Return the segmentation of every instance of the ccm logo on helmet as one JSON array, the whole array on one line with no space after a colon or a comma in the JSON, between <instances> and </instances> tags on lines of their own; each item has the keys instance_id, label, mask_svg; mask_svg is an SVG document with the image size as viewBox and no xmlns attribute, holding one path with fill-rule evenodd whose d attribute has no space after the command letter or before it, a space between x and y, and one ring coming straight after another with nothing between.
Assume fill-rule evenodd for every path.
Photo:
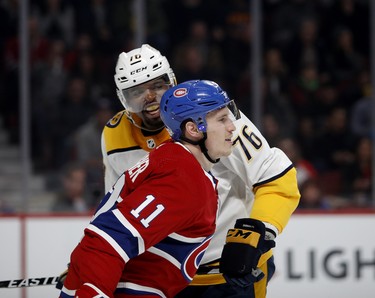
<instances>
[{"instance_id":1,"label":"ccm logo on helmet","mask_svg":"<svg viewBox=\"0 0 375 298\"><path fill-rule=\"evenodd\" d=\"M182 97L187 94L187 89L185 88L178 88L180 89L176 89L173 94L176 97Z\"/></svg>"},{"instance_id":2,"label":"ccm logo on helmet","mask_svg":"<svg viewBox=\"0 0 375 298\"><path fill-rule=\"evenodd\" d=\"M147 66L140 68L135 70L131 72L131 75L142 72L143 71L147 69Z\"/></svg>"}]
</instances>

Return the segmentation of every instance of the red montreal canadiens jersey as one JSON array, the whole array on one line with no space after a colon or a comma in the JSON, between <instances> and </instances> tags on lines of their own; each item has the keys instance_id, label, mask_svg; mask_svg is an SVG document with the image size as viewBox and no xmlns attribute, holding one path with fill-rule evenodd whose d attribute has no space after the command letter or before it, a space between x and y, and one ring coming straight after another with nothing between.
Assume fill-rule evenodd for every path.
<instances>
[{"instance_id":1,"label":"red montreal canadiens jersey","mask_svg":"<svg viewBox=\"0 0 375 298\"><path fill-rule=\"evenodd\" d=\"M166 142L147 155L120 177L112 189L101 202L89 225L85 230L85 235L72 254L69 272L60 297L71 297L83 283L91 283L110 297L123 297L155 295L162 297L173 297L191 281L214 232L218 203L215 178L205 171L191 153L180 143Z\"/></svg>"}]
</instances>

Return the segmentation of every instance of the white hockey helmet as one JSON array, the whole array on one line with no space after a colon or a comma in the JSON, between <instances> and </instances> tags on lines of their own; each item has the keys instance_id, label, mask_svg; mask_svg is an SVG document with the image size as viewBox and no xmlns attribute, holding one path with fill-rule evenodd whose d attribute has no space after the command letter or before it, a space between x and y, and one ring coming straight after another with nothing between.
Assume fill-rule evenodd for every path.
<instances>
[{"instance_id":1,"label":"white hockey helmet","mask_svg":"<svg viewBox=\"0 0 375 298\"><path fill-rule=\"evenodd\" d=\"M168 61L164 55L163 57L159 51L147 44L144 44L139 48L134 49L128 52L123 52L119 55L116 66L114 78L117 89L117 94L121 102L127 111L132 112L140 112L138 111L134 111L124 95L124 90L144 83L157 78L165 77L166 83L172 86L176 85L176 81L174 73L170 66Z\"/></svg>"}]
</instances>

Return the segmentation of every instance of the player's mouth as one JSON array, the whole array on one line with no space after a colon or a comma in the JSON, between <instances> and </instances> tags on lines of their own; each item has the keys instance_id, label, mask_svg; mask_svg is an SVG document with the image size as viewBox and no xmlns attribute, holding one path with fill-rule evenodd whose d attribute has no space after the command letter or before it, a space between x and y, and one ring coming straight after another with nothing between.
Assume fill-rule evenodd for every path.
<instances>
[{"instance_id":1,"label":"player's mouth","mask_svg":"<svg viewBox=\"0 0 375 298\"><path fill-rule=\"evenodd\" d=\"M160 108L159 110L160 106L159 103L154 103L147 105L144 110L144 112L145 112L151 116L159 116L160 114Z\"/></svg>"},{"instance_id":2,"label":"player's mouth","mask_svg":"<svg viewBox=\"0 0 375 298\"><path fill-rule=\"evenodd\" d=\"M226 138L225 141L228 142L232 145L233 143L231 138Z\"/></svg>"}]
</instances>

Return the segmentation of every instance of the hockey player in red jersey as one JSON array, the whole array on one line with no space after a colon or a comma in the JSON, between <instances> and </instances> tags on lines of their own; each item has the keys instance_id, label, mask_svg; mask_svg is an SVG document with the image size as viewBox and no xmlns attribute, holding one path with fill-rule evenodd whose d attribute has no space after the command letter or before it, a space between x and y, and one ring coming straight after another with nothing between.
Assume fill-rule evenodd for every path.
<instances>
[{"instance_id":1,"label":"hockey player in red jersey","mask_svg":"<svg viewBox=\"0 0 375 298\"><path fill-rule=\"evenodd\" d=\"M214 232L218 205L216 186L216 180L210 173L211 166L222 157L230 155L232 148L232 136L235 129L234 120L239 117L234 103L215 82L197 80L183 83L173 87L165 92L160 104L160 115L172 135L173 140L166 141L141 159L121 176L100 203L90 223L84 231L84 236L71 255L69 271L60 294L60 298L117 297L173 297L191 282L206 249Z\"/></svg>"}]
</instances>

